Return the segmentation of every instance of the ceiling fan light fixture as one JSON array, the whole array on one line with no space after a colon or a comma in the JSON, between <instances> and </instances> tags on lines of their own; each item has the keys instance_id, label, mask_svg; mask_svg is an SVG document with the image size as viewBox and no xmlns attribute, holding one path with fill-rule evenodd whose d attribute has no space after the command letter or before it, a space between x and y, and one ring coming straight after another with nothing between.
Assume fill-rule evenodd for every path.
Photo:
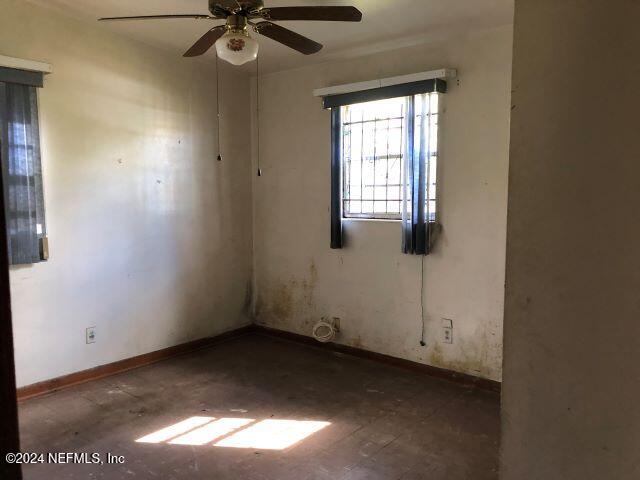
<instances>
[{"instance_id":1,"label":"ceiling fan light fixture","mask_svg":"<svg viewBox=\"0 0 640 480\"><path fill-rule=\"evenodd\" d=\"M264 8L264 0L208 0L210 15L196 14L170 14L122 17L107 17L98 19L102 21L149 20L190 18L200 20L226 20L225 24L212 27L184 53L183 57L195 57L205 54L215 44L218 57L234 65L241 65L257 59L259 44L247 32L247 26L251 25L256 34L264 36L305 55L315 54L323 48L321 44L273 22L278 21L298 21L357 22L362 21L362 13L354 6L309 6Z\"/></svg>"},{"instance_id":2,"label":"ceiling fan light fixture","mask_svg":"<svg viewBox=\"0 0 640 480\"><path fill-rule=\"evenodd\" d=\"M220 37L215 43L217 54L219 58L237 66L247 63L256 59L259 51L259 43L249 35L246 29L240 30L232 29Z\"/></svg>"}]
</instances>

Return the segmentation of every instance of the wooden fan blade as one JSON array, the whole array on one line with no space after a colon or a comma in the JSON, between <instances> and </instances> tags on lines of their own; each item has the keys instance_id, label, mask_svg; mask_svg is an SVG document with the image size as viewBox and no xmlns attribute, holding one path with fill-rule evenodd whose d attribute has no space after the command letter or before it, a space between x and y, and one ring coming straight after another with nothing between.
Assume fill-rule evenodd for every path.
<instances>
[{"instance_id":1,"label":"wooden fan blade","mask_svg":"<svg viewBox=\"0 0 640 480\"><path fill-rule=\"evenodd\" d=\"M213 28L203 35L183 56L186 57L193 57L201 55L207 52L215 43L227 30L226 25L221 25Z\"/></svg>"},{"instance_id":2,"label":"wooden fan blade","mask_svg":"<svg viewBox=\"0 0 640 480\"><path fill-rule=\"evenodd\" d=\"M278 25L267 21L259 22L254 25L254 30L258 33L268 37L306 55L316 53L322 49L322 45L310 39Z\"/></svg>"},{"instance_id":3,"label":"wooden fan blade","mask_svg":"<svg viewBox=\"0 0 640 480\"><path fill-rule=\"evenodd\" d=\"M270 20L304 20L327 21L335 21L358 22L362 21L362 14L357 8L350 6L311 6L307 7L283 7L265 8L259 13L264 18Z\"/></svg>"},{"instance_id":4,"label":"wooden fan blade","mask_svg":"<svg viewBox=\"0 0 640 480\"><path fill-rule=\"evenodd\" d=\"M213 19L215 18L208 15L196 14L186 14L182 15L164 15L142 16L118 17L106 17L98 19L98 21L116 21L139 20L148 20L171 19L184 19L188 18L193 19Z\"/></svg>"}]
</instances>

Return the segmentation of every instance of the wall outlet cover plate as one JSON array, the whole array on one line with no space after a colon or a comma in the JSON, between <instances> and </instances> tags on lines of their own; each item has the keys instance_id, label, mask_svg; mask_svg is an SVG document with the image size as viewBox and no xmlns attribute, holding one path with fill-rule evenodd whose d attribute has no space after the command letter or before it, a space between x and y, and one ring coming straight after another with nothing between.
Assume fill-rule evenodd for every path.
<instances>
[{"instance_id":1,"label":"wall outlet cover plate","mask_svg":"<svg viewBox=\"0 0 640 480\"><path fill-rule=\"evenodd\" d=\"M443 342L448 344L452 344L453 342L453 335L452 328L444 328L443 333Z\"/></svg>"},{"instance_id":2,"label":"wall outlet cover plate","mask_svg":"<svg viewBox=\"0 0 640 480\"><path fill-rule=\"evenodd\" d=\"M96 342L96 327L88 327L86 330L86 344L91 344Z\"/></svg>"}]
</instances>

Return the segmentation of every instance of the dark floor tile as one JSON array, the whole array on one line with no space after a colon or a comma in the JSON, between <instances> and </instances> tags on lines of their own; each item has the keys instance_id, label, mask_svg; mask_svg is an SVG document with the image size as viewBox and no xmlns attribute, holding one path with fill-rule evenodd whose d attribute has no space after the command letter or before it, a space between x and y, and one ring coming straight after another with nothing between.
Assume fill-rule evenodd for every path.
<instances>
[{"instance_id":1,"label":"dark floor tile","mask_svg":"<svg viewBox=\"0 0 640 480\"><path fill-rule=\"evenodd\" d=\"M78 386L19 404L23 450L39 452L99 452L104 458L108 452L126 457L125 465L29 465L24 468L25 480L160 478L164 479L293 480L461 479L488 480L496 479L499 431L499 399L497 395L460 386L368 360L333 353L293 343L257 336L247 336L204 350ZM139 443L135 440L194 416L255 420L284 420L328 422L328 426L284 450L270 450L263 447L239 448L213 446L214 440L202 446ZM269 434L278 437L283 432L275 431Z\"/></svg>"}]
</instances>

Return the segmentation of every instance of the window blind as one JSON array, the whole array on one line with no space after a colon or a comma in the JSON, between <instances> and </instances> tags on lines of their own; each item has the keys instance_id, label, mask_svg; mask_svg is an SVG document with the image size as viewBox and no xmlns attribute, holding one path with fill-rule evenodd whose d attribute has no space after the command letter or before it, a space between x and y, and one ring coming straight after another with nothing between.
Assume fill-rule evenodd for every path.
<instances>
[{"instance_id":1,"label":"window blind","mask_svg":"<svg viewBox=\"0 0 640 480\"><path fill-rule=\"evenodd\" d=\"M40 149L37 97L37 90L35 86L22 83L15 83L0 81L0 162L2 166L2 179L8 242L9 260L12 265L36 263L42 260L44 256L42 241L46 235Z\"/></svg>"}]
</instances>

